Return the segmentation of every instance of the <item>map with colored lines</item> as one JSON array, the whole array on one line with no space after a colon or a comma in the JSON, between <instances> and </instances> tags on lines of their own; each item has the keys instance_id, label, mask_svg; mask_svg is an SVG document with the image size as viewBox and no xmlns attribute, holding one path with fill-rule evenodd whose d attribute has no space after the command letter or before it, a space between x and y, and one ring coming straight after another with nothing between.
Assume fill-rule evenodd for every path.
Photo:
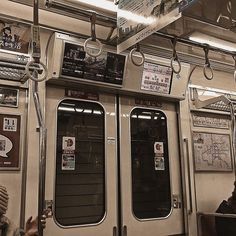
<instances>
[{"instance_id":1,"label":"map with colored lines","mask_svg":"<svg viewBox=\"0 0 236 236\"><path fill-rule=\"evenodd\" d=\"M230 140L230 136L227 134L203 133L205 132L193 132L194 160L195 158L195 170L198 171L232 171L231 145Z\"/></svg>"}]
</instances>

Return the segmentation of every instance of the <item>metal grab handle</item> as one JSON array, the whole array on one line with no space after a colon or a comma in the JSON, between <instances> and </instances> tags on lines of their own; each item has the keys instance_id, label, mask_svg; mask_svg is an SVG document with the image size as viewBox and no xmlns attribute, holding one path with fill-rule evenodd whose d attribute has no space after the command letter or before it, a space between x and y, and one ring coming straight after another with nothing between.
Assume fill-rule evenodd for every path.
<instances>
[{"instance_id":1,"label":"metal grab handle","mask_svg":"<svg viewBox=\"0 0 236 236\"><path fill-rule=\"evenodd\" d=\"M87 54L92 57L97 57L101 55L103 47L102 43L99 41L101 40L95 39L95 41L98 45L98 52L94 54L89 51L91 50L88 50L88 43L91 41L93 41L92 37L88 38L84 43L84 49Z\"/></svg>"},{"instance_id":2,"label":"metal grab handle","mask_svg":"<svg viewBox=\"0 0 236 236\"><path fill-rule=\"evenodd\" d=\"M186 145L187 161L187 169L188 181L189 199L189 205L190 209L188 210L188 214L192 214L193 210L192 195L191 180L190 164L189 159L189 149L188 138L184 138L184 142Z\"/></svg>"},{"instance_id":3,"label":"metal grab handle","mask_svg":"<svg viewBox=\"0 0 236 236\"><path fill-rule=\"evenodd\" d=\"M37 64L42 66L43 70L43 74L42 78L39 79L38 76L38 72L36 77L35 74L36 73L32 73L31 75L30 70L30 66L36 63L35 62L33 59L32 61L30 61L26 64L25 71L26 76L32 80L36 82L41 82L45 80L46 80L46 79L48 75L48 70L46 66L47 65L44 65L41 61L38 63Z\"/></svg>"},{"instance_id":4,"label":"metal grab handle","mask_svg":"<svg viewBox=\"0 0 236 236\"><path fill-rule=\"evenodd\" d=\"M172 57L171 60L171 67L172 71L176 74L179 74L181 71L181 64L178 58ZM177 69L175 69L174 64L175 61L177 64Z\"/></svg>"},{"instance_id":5,"label":"metal grab handle","mask_svg":"<svg viewBox=\"0 0 236 236\"><path fill-rule=\"evenodd\" d=\"M136 48L133 48L130 52L130 53L129 55L131 60L134 65L139 67L143 65L145 61L145 58L144 53ZM135 52L139 52L141 56L141 61L139 63L134 60L134 54Z\"/></svg>"}]
</instances>

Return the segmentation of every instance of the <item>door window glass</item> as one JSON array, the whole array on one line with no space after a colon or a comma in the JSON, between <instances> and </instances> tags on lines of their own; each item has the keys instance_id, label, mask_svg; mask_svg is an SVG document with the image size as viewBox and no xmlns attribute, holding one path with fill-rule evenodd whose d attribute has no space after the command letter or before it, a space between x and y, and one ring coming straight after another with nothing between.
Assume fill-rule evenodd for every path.
<instances>
[{"instance_id":1,"label":"door window glass","mask_svg":"<svg viewBox=\"0 0 236 236\"><path fill-rule=\"evenodd\" d=\"M100 222L103 218L105 214L105 175L104 160L105 156L104 147L104 111L101 105L96 103L71 100L68 99L61 102L58 107L57 116L57 136L56 159L55 213L55 217L60 225L65 226L92 224Z\"/></svg>"},{"instance_id":2,"label":"door window glass","mask_svg":"<svg viewBox=\"0 0 236 236\"><path fill-rule=\"evenodd\" d=\"M132 202L134 215L139 219L159 218L168 216L171 210L171 193L170 184L169 161L168 150L167 127L167 119L164 113L160 111L137 108L132 111L130 118L131 128L131 148L132 170Z\"/></svg>"}]
</instances>

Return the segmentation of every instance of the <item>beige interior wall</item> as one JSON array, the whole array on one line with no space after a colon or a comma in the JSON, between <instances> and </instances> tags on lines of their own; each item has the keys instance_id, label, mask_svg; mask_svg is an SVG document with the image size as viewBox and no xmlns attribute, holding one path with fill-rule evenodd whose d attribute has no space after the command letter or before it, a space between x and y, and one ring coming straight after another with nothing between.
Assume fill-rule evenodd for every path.
<instances>
[{"instance_id":1,"label":"beige interior wall","mask_svg":"<svg viewBox=\"0 0 236 236\"><path fill-rule=\"evenodd\" d=\"M234 172L211 172L195 172L195 176L196 196L197 201L196 204L198 212L214 212L223 199L228 199L231 195L233 188L234 176ZM203 75L202 68L198 68L194 72L190 81L192 85L196 85L205 87L218 89L235 92L236 90L235 82L233 78L233 74L219 71L214 71L214 78L210 81L205 79ZM199 131L216 133L223 134L230 134L230 130L209 128L193 127L191 131ZM199 98L203 100L207 98L205 98ZM193 158L193 152L192 155Z\"/></svg>"}]
</instances>

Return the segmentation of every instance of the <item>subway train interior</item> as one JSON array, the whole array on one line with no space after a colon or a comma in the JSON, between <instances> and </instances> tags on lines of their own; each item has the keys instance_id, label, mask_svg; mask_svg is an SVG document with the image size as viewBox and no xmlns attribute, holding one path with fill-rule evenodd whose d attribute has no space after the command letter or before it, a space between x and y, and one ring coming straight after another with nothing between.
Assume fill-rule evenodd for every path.
<instances>
[{"instance_id":1,"label":"subway train interior","mask_svg":"<svg viewBox=\"0 0 236 236\"><path fill-rule=\"evenodd\" d=\"M0 0L0 235L79 236L168 236L172 235L207 236L236 236L236 158L235 154L236 126L235 120L236 98L236 0L230 0L31 0ZM4 223L14 228L14 233L8 233L3 227ZM28 227L37 227L34 233L28 233ZM31 215L35 221L25 224Z\"/></svg>"}]
</instances>

